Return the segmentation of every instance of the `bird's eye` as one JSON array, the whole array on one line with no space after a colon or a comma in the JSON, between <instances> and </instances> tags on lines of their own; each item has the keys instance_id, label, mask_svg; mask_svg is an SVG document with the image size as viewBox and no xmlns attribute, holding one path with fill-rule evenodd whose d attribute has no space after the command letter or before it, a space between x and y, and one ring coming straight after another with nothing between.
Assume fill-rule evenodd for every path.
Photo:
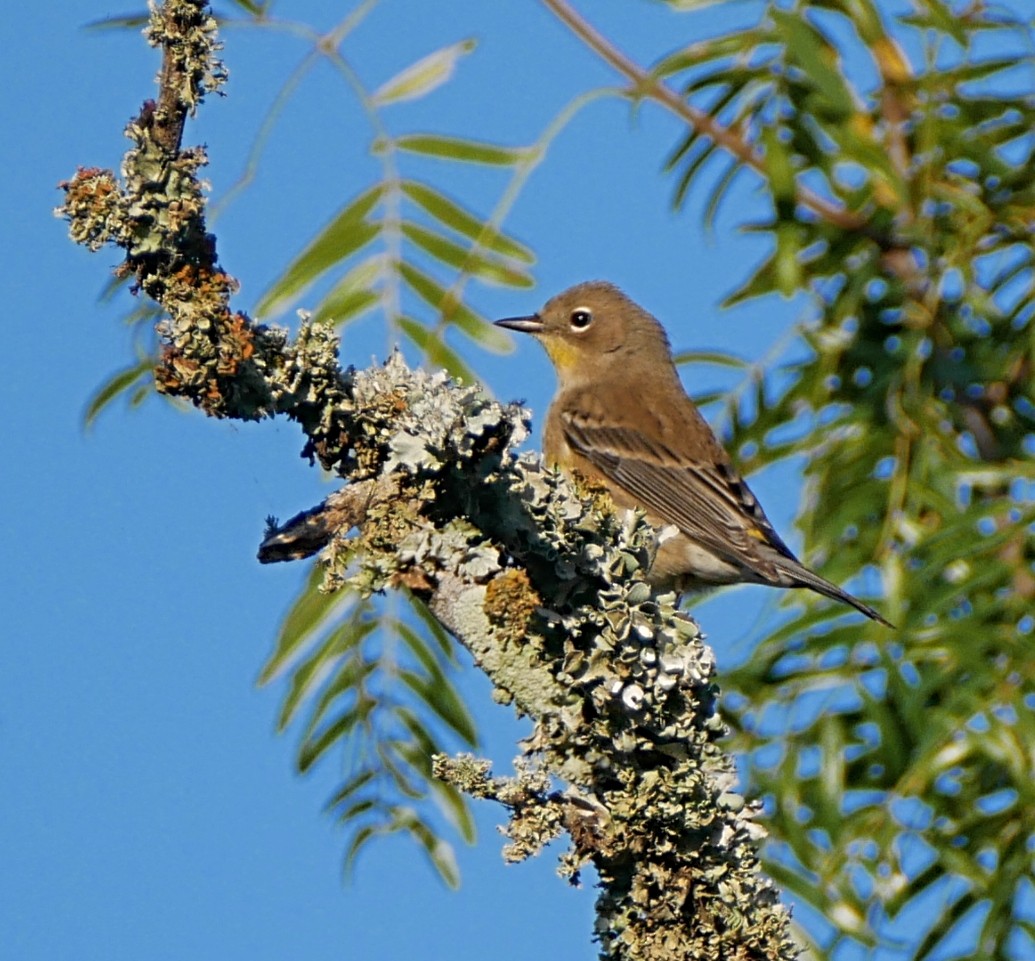
<instances>
[{"instance_id":1,"label":"bird's eye","mask_svg":"<svg viewBox=\"0 0 1035 961\"><path fill-rule=\"evenodd\" d=\"M570 319L571 328L577 331L585 330L592 323L592 314L588 309L582 308L577 308L572 313Z\"/></svg>"}]
</instances>

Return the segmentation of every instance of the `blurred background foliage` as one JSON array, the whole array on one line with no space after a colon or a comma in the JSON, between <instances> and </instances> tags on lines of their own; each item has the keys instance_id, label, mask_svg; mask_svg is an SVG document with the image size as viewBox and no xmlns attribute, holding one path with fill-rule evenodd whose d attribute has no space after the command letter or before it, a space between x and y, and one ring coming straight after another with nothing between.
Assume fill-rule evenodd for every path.
<instances>
[{"instance_id":1,"label":"blurred background foliage","mask_svg":"<svg viewBox=\"0 0 1035 961\"><path fill-rule=\"evenodd\" d=\"M722 365L741 379L735 389L699 398L746 473L789 458L805 475L799 518L808 562L871 598L898 627L893 633L797 591L742 665L724 673L725 710L749 793L765 797L771 834L766 866L798 905L797 920L817 956L941 957L963 924L979 931L973 957L1005 959L1035 950L1032 831L1035 820L1035 660L1031 635L1035 624L1035 430L1032 229L1035 216L1033 25L1012 8L975 0L757 2L752 25L710 38L695 37L693 10L736 0L668 0L682 43L647 65L634 63L563 0L543 0L572 33L616 69L622 86L586 92L545 125L537 143L513 145L418 130L396 130L391 109L449 82L457 62L476 48L467 38L433 52L372 90L349 64L345 41L377 0L360 2L328 33L271 16L263 4L239 0L220 19L304 37L311 45L257 132L248 168L230 195L252 182L277 121L307 71L329 62L364 109L367 139L380 175L326 221L265 291L256 313L264 320L305 304L320 321L340 327L376 311L390 340L405 339L432 365L469 380L476 375L445 338L451 331L492 352L511 346L466 299L470 283L531 287L533 252L503 229L504 219L555 135L587 101L603 95L656 103L685 122L685 134L665 159L676 209L697 192L709 222L736 177L752 178L769 209L750 229L768 236L772 250L728 299L804 296L792 361L752 364L712 352L680 355L685 365ZM452 642L415 600L321 594L318 565L283 623L262 679L289 678L279 726L300 726L299 769L305 771L332 751L344 754L342 784L328 806L347 829L347 863L371 839L388 832L409 832L449 884L458 878L442 815L469 841L473 831L464 800L430 778L430 754L478 744L476 731L451 679L456 666ZM137 405L150 391L154 314L144 305L127 318L137 335L134 359L99 388L87 409L90 421L119 396ZM495 208L477 211L459 199L469 169L495 167L507 176ZM98 28L138 27L139 16L103 20Z\"/></svg>"}]
</instances>

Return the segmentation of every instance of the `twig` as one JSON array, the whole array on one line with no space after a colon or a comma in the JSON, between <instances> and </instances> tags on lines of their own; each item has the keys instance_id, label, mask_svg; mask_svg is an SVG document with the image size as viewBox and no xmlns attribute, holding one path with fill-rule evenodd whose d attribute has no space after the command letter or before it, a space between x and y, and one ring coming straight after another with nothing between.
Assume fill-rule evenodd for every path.
<instances>
[{"instance_id":1,"label":"twig","mask_svg":"<svg viewBox=\"0 0 1035 961\"><path fill-rule=\"evenodd\" d=\"M545 5L580 39L606 62L630 81L634 93L655 100L735 157L741 163L764 177L766 173L764 158L742 137L681 97L673 90L628 57L598 31L564 0L541 0ZM851 231L862 230L866 225L865 219L815 193L797 182L795 188L798 203L837 227Z\"/></svg>"}]
</instances>

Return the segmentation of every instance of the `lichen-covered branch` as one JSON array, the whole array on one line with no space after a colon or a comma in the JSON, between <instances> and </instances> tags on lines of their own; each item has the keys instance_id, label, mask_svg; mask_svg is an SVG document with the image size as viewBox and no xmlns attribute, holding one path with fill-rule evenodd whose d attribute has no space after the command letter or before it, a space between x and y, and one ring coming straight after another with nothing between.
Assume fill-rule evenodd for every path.
<instances>
[{"instance_id":1,"label":"lichen-covered branch","mask_svg":"<svg viewBox=\"0 0 1035 961\"><path fill-rule=\"evenodd\" d=\"M322 549L328 590L344 585L363 594L403 585L420 596L491 677L499 695L535 722L515 779L491 779L485 765L468 759L438 761L440 776L475 795L494 798L510 809L508 858L523 858L563 831L572 841L562 866L569 876L591 862L601 880L597 933L604 957L617 959L794 958L787 913L758 866L756 810L734 792L734 765L716 744L724 729L716 713L713 658L692 621L676 609L674 595L655 595L642 577L650 563L655 534L639 516L616 512L601 491L578 491L562 477L513 449L527 436L526 412L436 374L412 371L395 355L383 367L357 372L339 367L337 339L330 328L304 323L296 336L258 325L229 306L234 283L217 265L214 242L205 230L200 150L179 145L183 121L218 76L212 23L201 2L168 0L154 15L149 34L165 51L158 108L148 106L127 130L132 143L119 181L108 171L82 170L67 184L64 208L74 239L94 249L109 242L126 252L121 271L163 306L163 358L155 373L160 390L185 397L214 416L248 419L284 414L298 421L306 437L305 452L349 482L323 506L267 533L263 560L289 559Z\"/></svg>"}]
</instances>

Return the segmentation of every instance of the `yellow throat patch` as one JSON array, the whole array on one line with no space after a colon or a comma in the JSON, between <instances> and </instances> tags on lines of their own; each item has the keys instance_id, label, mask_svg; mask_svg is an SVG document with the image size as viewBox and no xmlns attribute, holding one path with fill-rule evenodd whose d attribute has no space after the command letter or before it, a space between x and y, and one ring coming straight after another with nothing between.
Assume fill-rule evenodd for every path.
<instances>
[{"instance_id":1,"label":"yellow throat patch","mask_svg":"<svg viewBox=\"0 0 1035 961\"><path fill-rule=\"evenodd\" d=\"M555 368L559 372L565 372L573 369L578 366L581 352L569 342L559 337L553 336L539 337L539 339Z\"/></svg>"}]
</instances>

